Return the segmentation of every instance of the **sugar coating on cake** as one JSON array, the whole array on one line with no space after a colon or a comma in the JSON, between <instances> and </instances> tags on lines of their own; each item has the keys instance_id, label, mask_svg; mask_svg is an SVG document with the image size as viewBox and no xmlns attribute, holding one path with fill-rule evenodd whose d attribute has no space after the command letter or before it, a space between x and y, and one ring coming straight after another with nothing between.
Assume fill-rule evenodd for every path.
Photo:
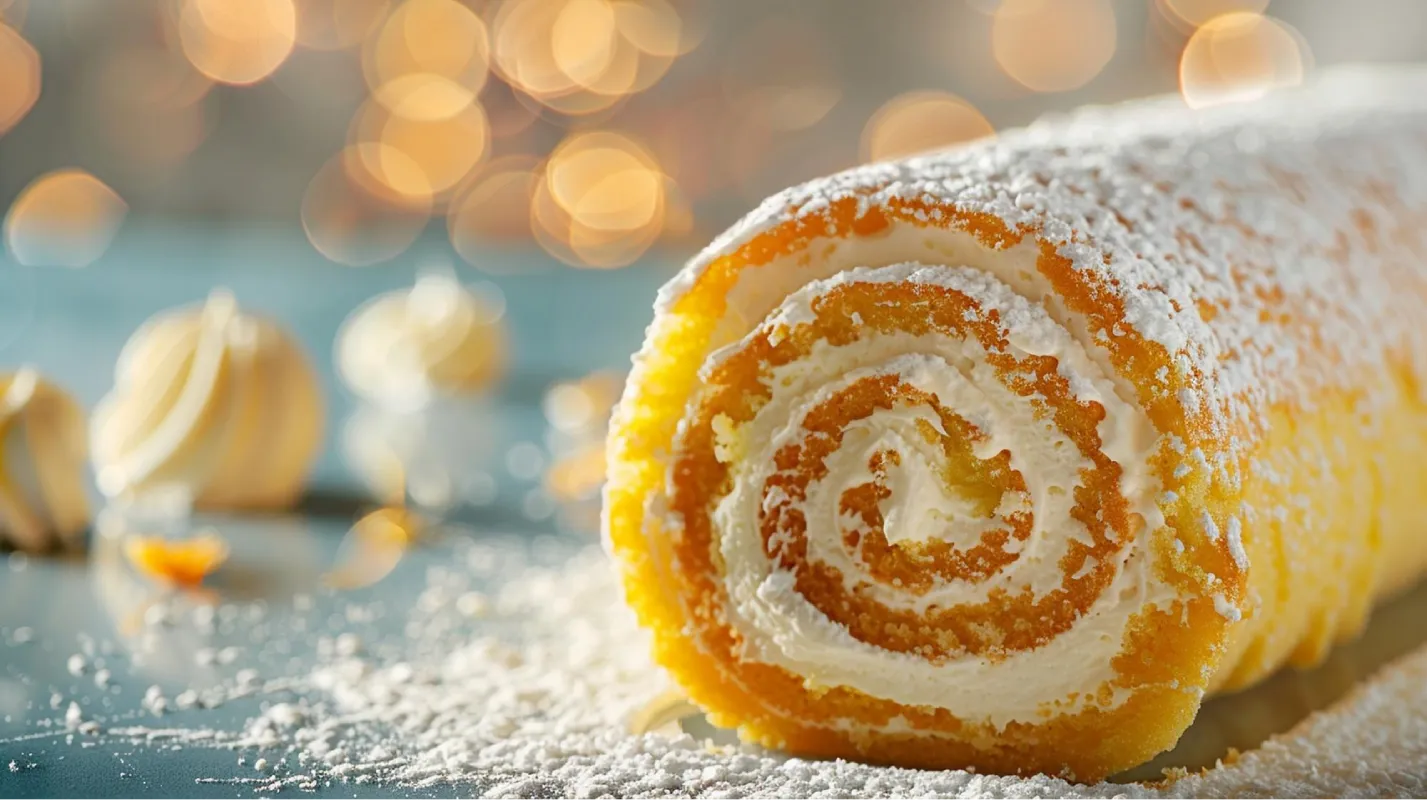
<instances>
[{"instance_id":1,"label":"sugar coating on cake","mask_svg":"<svg viewBox=\"0 0 1427 800\"><path fill-rule=\"evenodd\" d=\"M1316 390L1352 379L1357 367L1389 353L1411 353L1421 371L1427 363L1427 330L1415 316L1427 276L1427 257L1405 260L1392 272L1343 270L1338 255L1371 254L1403 244L1385 238L1427 204L1427 180L1418 166L1427 122L1427 68L1327 70L1307 88L1273 94L1257 103L1190 111L1176 98L1088 108L938 154L861 167L775 194L713 242L660 291L655 313L670 310L715 260L790 219L807 218L851 197L867 210L898 197L983 213L1052 245L1077 268L1106 276L1127 325L1171 353L1180 369L1201 376L1204 398L1227 411L1218 423L1225 434L1254 427L1253 412L1264 403L1289 398L1311 403ZM1372 134L1374 149L1324 165L1320 152L1355 146L1366 131ZM1285 190L1302 199L1292 207L1277 201Z\"/></svg>"}]
</instances>

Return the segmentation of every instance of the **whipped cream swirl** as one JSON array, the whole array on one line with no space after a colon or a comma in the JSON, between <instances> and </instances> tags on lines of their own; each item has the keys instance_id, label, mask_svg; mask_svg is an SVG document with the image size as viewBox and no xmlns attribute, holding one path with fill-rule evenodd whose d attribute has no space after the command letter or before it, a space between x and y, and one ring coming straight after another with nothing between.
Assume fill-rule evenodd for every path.
<instances>
[{"instance_id":1,"label":"whipped cream swirl","mask_svg":"<svg viewBox=\"0 0 1427 800\"><path fill-rule=\"evenodd\" d=\"M274 321L240 311L232 294L218 289L199 307L166 311L147 322L129 340L119 358L114 389L98 404L91 420L91 451L101 492L114 499L183 511L192 507L225 508L281 508L299 497L322 440L325 413L317 379L310 362L291 335Z\"/></svg>"}]
</instances>

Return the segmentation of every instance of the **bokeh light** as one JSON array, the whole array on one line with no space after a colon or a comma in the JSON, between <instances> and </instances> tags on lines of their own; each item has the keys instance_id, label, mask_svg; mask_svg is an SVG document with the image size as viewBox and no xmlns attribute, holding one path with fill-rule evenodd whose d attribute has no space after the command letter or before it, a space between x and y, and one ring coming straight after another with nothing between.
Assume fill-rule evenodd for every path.
<instances>
[{"instance_id":1,"label":"bokeh light","mask_svg":"<svg viewBox=\"0 0 1427 800\"><path fill-rule=\"evenodd\" d=\"M347 164L366 161L356 148L349 148L328 161L311 181L303 197L301 216L304 231L314 247L331 261L352 266L364 266L388 260L405 251L421 233L431 214L430 191L401 197L354 180ZM419 166L409 161L401 172L409 184L419 180L422 173ZM388 167L399 163L403 155L394 150L375 160ZM384 147L377 143L366 147Z\"/></svg>"},{"instance_id":2,"label":"bokeh light","mask_svg":"<svg viewBox=\"0 0 1427 800\"><path fill-rule=\"evenodd\" d=\"M392 112L415 119L440 119L454 116L474 100L486 83L489 71L489 42L485 24L473 11L455 0L407 0L389 16L364 51L363 66L365 77L377 100Z\"/></svg>"},{"instance_id":3,"label":"bokeh light","mask_svg":"<svg viewBox=\"0 0 1427 800\"><path fill-rule=\"evenodd\" d=\"M575 83L584 86L589 86L599 79L612 64L620 35L613 6L605 0L569 0L555 17L551 32L551 49L554 61L561 73Z\"/></svg>"},{"instance_id":4,"label":"bokeh light","mask_svg":"<svg viewBox=\"0 0 1427 800\"><path fill-rule=\"evenodd\" d=\"M1178 25L1192 29L1203 25L1216 17L1235 12L1262 13L1269 4L1269 0L1156 0L1156 5L1162 14Z\"/></svg>"},{"instance_id":5,"label":"bokeh light","mask_svg":"<svg viewBox=\"0 0 1427 800\"><path fill-rule=\"evenodd\" d=\"M113 190L89 173L76 169L63 169L40 176L27 186L15 200L5 219L4 230L6 241L16 261L29 266L53 266L82 267L97 261L111 244L127 212L127 205Z\"/></svg>"},{"instance_id":6,"label":"bokeh light","mask_svg":"<svg viewBox=\"0 0 1427 800\"><path fill-rule=\"evenodd\" d=\"M514 0L501 5L493 21L493 64L511 85L533 96L547 95L570 90L575 86L574 81L561 73L554 54L553 31L562 10L562 3L543 0Z\"/></svg>"},{"instance_id":7,"label":"bokeh light","mask_svg":"<svg viewBox=\"0 0 1427 800\"><path fill-rule=\"evenodd\" d=\"M472 104L476 95L465 87L446 77L426 72L401 76L386 82L374 90L373 95L377 102L397 116L420 121L437 121L447 119L460 113Z\"/></svg>"},{"instance_id":8,"label":"bokeh light","mask_svg":"<svg viewBox=\"0 0 1427 800\"><path fill-rule=\"evenodd\" d=\"M595 499L604 483L606 475L606 446L601 440L588 442L557 458L546 473L544 483L547 493L558 503L564 503Z\"/></svg>"},{"instance_id":9,"label":"bokeh light","mask_svg":"<svg viewBox=\"0 0 1427 800\"><path fill-rule=\"evenodd\" d=\"M663 225L666 178L650 153L641 145L622 134L601 131L575 134L562 143L551 156L532 202L533 229L538 241L553 255L575 266L620 267L635 261L658 237Z\"/></svg>"},{"instance_id":10,"label":"bokeh light","mask_svg":"<svg viewBox=\"0 0 1427 800\"><path fill-rule=\"evenodd\" d=\"M606 439L612 410L623 390L624 376L610 371L597 371L575 380L558 382L550 386L543 395L541 407L549 426L546 437L552 459L550 466L544 471L543 492L556 506L562 528L573 531L590 532L599 530L599 496L606 477Z\"/></svg>"},{"instance_id":11,"label":"bokeh light","mask_svg":"<svg viewBox=\"0 0 1427 800\"><path fill-rule=\"evenodd\" d=\"M255 83L269 76L285 61L292 51L296 40L296 10L292 0L182 0L178 21L179 37L184 54L200 72L217 82L240 85Z\"/></svg>"},{"instance_id":12,"label":"bokeh light","mask_svg":"<svg viewBox=\"0 0 1427 800\"><path fill-rule=\"evenodd\" d=\"M1187 43L1181 56L1179 73L1181 92L1187 104L1195 108L1255 100L1275 89L1301 84L1308 69L1311 54L1301 36L1282 22L1256 13L1236 12L1212 19L1197 30Z\"/></svg>"},{"instance_id":13,"label":"bokeh light","mask_svg":"<svg viewBox=\"0 0 1427 800\"><path fill-rule=\"evenodd\" d=\"M365 184L369 178L384 189L404 198L429 198L446 194L466 177L485 155L490 131L480 104L468 104L452 117L438 119L410 118L391 112L379 103L368 103L359 113L352 129L352 152L358 156L347 164L355 179Z\"/></svg>"},{"instance_id":14,"label":"bokeh light","mask_svg":"<svg viewBox=\"0 0 1427 800\"><path fill-rule=\"evenodd\" d=\"M976 108L962 98L946 92L923 91L907 93L894 98L879 109L868 122L863 135L862 150L864 161L880 161L928 151L994 134L994 128Z\"/></svg>"},{"instance_id":15,"label":"bokeh light","mask_svg":"<svg viewBox=\"0 0 1427 800\"><path fill-rule=\"evenodd\" d=\"M420 516L404 507L392 506L378 509L365 515L354 523L340 543L332 570L323 577L323 584L334 589L351 590L373 585L389 575L420 535L425 525Z\"/></svg>"},{"instance_id":16,"label":"bokeh light","mask_svg":"<svg viewBox=\"0 0 1427 800\"><path fill-rule=\"evenodd\" d=\"M38 99L41 88L41 62L38 52L14 29L0 21L0 136L13 127L29 112Z\"/></svg>"},{"instance_id":17,"label":"bokeh light","mask_svg":"<svg viewBox=\"0 0 1427 800\"><path fill-rule=\"evenodd\" d=\"M556 383L547 390L542 399L542 410L547 421L555 430L567 435L603 434L613 408L618 401L624 386L624 377L612 372L598 371L577 380Z\"/></svg>"},{"instance_id":18,"label":"bokeh light","mask_svg":"<svg viewBox=\"0 0 1427 800\"><path fill-rule=\"evenodd\" d=\"M500 5L492 23L493 65L510 85L554 112L573 116L594 114L614 107L631 95L643 91L663 77L675 57L686 48L678 13L666 3L648 0L510 0Z\"/></svg>"},{"instance_id":19,"label":"bokeh light","mask_svg":"<svg viewBox=\"0 0 1427 800\"><path fill-rule=\"evenodd\" d=\"M532 205L532 229L536 242L550 254L566 264L579 267L614 268L625 266L637 260L657 239L658 231L651 226L626 232L609 232L592 229L573 220L552 198L547 181L538 181Z\"/></svg>"},{"instance_id":20,"label":"bokeh light","mask_svg":"<svg viewBox=\"0 0 1427 800\"><path fill-rule=\"evenodd\" d=\"M1068 91L1085 85L1102 71L1115 52L1117 29L1114 10L1109 0L1002 0L992 18L992 48L996 62L1007 75L1029 90L1040 92Z\"/></svg>"},{"instance_id":21,"label":"bokeh light","mask_svg":"<svg viewBox=\"0 0 1427 800\"><path fill-rule=\"evenodd\" d=\"M547 170L547 180L556 201L581 224L602 230L630 230L648 225L658 212L662 201L662 177L647 154L619 134L586 134L572 140L555 153Z\"/></svg>"},{"instance_id":22,"label":"bokeh light","mask_svg":"<svg viewBox=\"0 0 1427 800\"><path fill-rule=\"evenodd\" d=\"M384 19L390 6L390 0L297 0L296 9L297 16L296 37L299 44L317 50L338 50L354 46L367 39Z\"/></svg>"},{"instance_id":23,"label":"bokeh light","mask_svg":"<svg viewBox=\"0 0 1427 800\"><path fill-rule=\"evenodd\" d=\"M455 251L472 265L490 271L501 272L501 264L492 262L485 247L492 241L528 240L531 235L530 208L541 173L538 160L528 156L508 156L483 164L459 190L447 213L448 236Z\"/></svg>"},{"instance_id":24,"label":"bokeh light","mask_svg":"<svg viewBox=\"0 0 1427 800\"><path fill-rule=\"evenodd\" d=\"M674 57L688 53L699 41L698 35L674 7L664 0L616 0L613 5L617 25L621 34L644 53L657 56Z\"/></svg>"}]
</instances>

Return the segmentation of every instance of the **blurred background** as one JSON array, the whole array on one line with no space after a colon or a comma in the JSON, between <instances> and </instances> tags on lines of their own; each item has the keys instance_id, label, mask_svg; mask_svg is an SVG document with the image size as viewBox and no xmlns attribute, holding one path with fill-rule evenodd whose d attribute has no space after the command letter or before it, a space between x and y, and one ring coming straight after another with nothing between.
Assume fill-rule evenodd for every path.
<instances>
[{"instance_id":1,"label":"blurred background","mask_svg":"<svg viewBox=\"0 0 1427 800\"><path fill-rule=\"evenodd\" d=\"M1228 89L1297 82L1314 67L1347 61L1416 61L1427 55L1427 4L1409 0L1011 0L900 0L894 4L831 0L775 3L660 0L0 0L0 202L22 227L26 216L15 200L53 169L82 169L110 191L83 208L102 213L119 198L132 215L179 224L301 226L315 251L336 262L357 265L396 259L421 231L442 229L453 252L479 268L499 268L483 251L493 244L542 248L554 259L579 266L620 267L651 249L680 257L765 196L798 181L862 163L1023 124L1047 111L1182 89L1189 101L1210 102Z\"/></svg>"},{"instance_id":2,"label":"blurred background","mask_svg":"<svg viewBox=\"0 0 1427 800\"><path fill-rule=\"evenodd\" d=\"M49 730L52 675L94 676L66 691L87 707L139 713L137 693L117 697L92 636L118 639L130 670L174 693L214 670L214 654L255 647L248 622L211 629L169 625L169 614L212 621L211 604L234 601L320 620L354 619L349 600L394 609L362 636L406 657L406 608L448 604L423 586L460 559L431 540L485 542L506 533L537 554L548 540L590 542L597 531L607 418L648 320L654 292L699 247L770 193L836 170L983 137L1074 106L1176 92L1193 108L1249 100L1338 62L1427 60L1427 2L1417 0L629 0L0 0L0 377L29 364L91 410L115 389L120 350L145 321L172 308L237 305L272 322L305 352L322 397L321 443L307 501L292 516L210 515L174 522L130 519L102 508L93 470L76 457L69 475L93 501L86 560L6 555L0 621L0 737ZM1424 637L1421 591L1384 613L1367 637L1312 673L1287 673L1249 694L1210 703L1180 750L1154 765L1197 767L1291 725ZM132 795L115 766L110 749L54 746L71 768L35 772L19 793ZM323 644L279 636L263 657L274 675L323 654ZM24 457L0 407L0 513ZM119 385L149 427L148 399L173 387ZM163 770L203 770L192 750L185 760L162 756ZM475 618L485 597L471 590L460 596ZM264 384L255 391L275 407L283 390ZM143 442L151 430L108 432ZM187 434L209 438L232 420ZM265 422L294 424L280 407ZM172 784L195 792L191 773Z\"/></svg>"},{"instance_id":3,"label":"blurred background","mask_svg":"<svg viewBox=\"0 0 1427 800\"><path fill-rule=\"evenodd\" d=\"M1410 0L955 0L744 2L681 0L0 0L0 196L6 247L0 262L0 365L33 364L90 406L109 388L119 347L144 319L169 306L196 303L218 285L292 329L318 365L332 414L318 485L345 486L364 470L343 455L342 422L362 406L332 368L334 340L347 314L374 295L411 286L419 271L435 266L482 288L503 367L481 388L518 421L494 423L493 473L513 446L535 443L542 451L516 450L517 473L536 476L555 463L539 431L571 406L601 421L645 324L653 291L697 248L770 192L835 170L988 135L1058 109L1176 91L1193 107L1245 100L1345 61L1412 61L1427 58L1427 3ZM593 461L579 474L599 480Z\"/></svg>"}]
</instances>

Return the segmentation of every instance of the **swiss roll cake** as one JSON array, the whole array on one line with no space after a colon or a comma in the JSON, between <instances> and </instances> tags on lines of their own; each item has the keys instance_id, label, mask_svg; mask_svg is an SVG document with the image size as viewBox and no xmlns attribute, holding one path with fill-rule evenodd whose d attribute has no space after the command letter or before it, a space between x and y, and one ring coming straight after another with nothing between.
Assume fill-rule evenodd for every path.
<instances>
[{"instance_id":1,"label":"swiss roll cake","mask_svg":"<svg viewBox=\"0 0 1427 800\"><path fill-rule=\"evenodd\" d=\"M713 242L662 289L611 431L604 531L633 609L652 634L655 657L710 719L759 744L809 756L1098 780L1172 748L1208 694L1247 686L1282 667L1311 665L1360 629L1374 604L1427 571L1427 71L1388 68L1329 72L1309 86L1252 103L1191 112L1176 96L1085 110L938 153L861 167L778 193Z\"/></svg>"}]
</instances>

